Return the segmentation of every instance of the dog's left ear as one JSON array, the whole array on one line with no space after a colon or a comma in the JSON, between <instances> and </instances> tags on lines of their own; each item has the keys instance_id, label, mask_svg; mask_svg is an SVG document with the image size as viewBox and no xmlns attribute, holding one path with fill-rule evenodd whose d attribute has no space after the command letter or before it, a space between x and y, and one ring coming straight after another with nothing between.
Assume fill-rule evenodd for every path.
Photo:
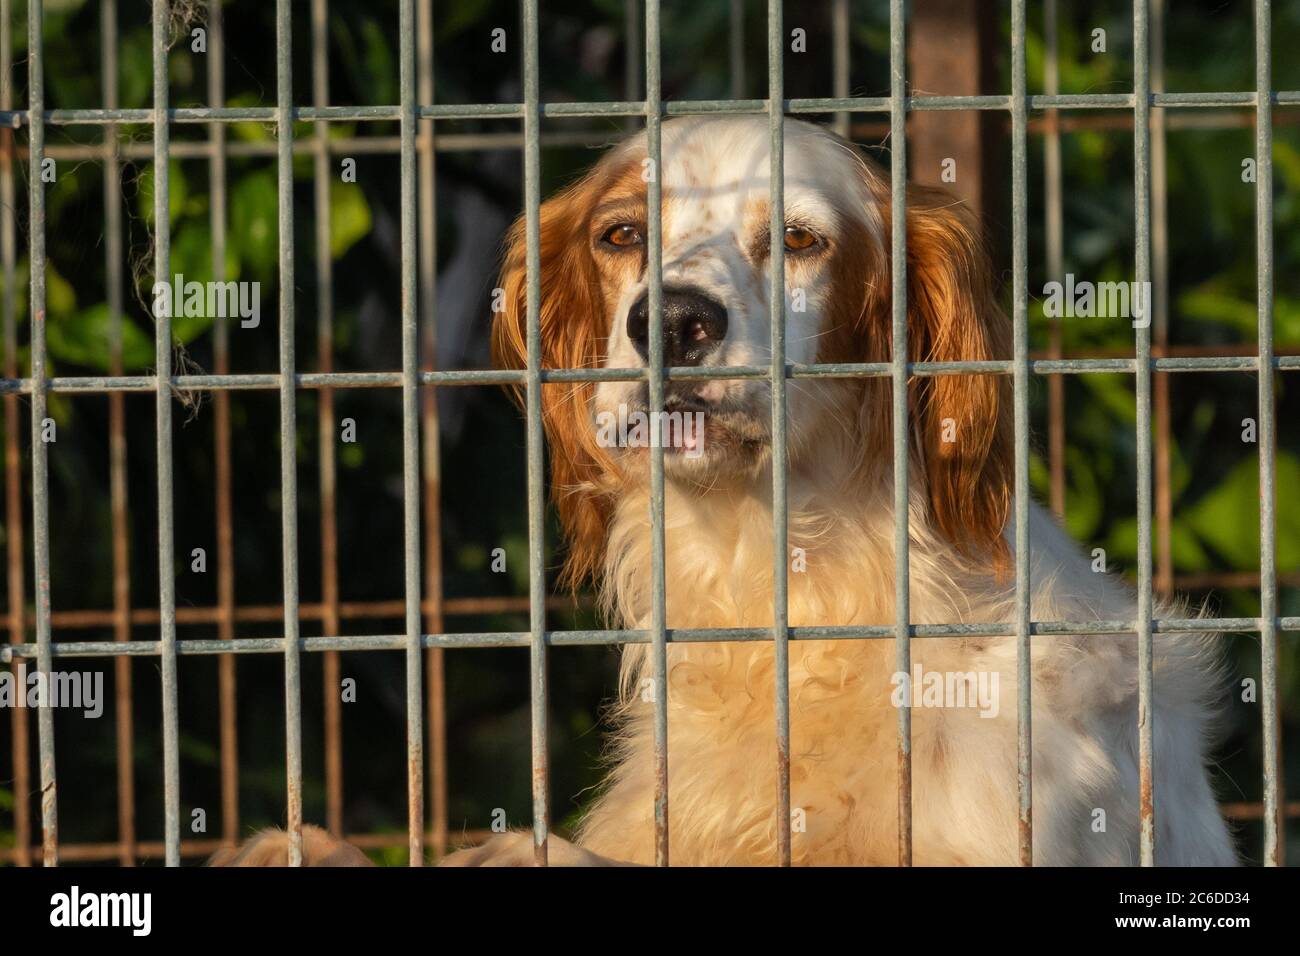
<instances>
[{"instance_id":1,"label":"dog's left ear","mask_svg":"<svg viewBox=\"0 0 1300 956\"><path fill-rule=\"evenodd\" d=\"M1009 556L1002 534L1009 514L1013 483L1013 434L1011 382L1007 375L936 375L914 380L912 401L919 452L933 520L939 529L964 555L993 560L995 568L1003 569ZM994 298L992 269L981 242L976 217L945 190L912 186L907 195L909 349L913 361L942 362L1011 358L1011 325Z\"/></svg>"}]
</instances>

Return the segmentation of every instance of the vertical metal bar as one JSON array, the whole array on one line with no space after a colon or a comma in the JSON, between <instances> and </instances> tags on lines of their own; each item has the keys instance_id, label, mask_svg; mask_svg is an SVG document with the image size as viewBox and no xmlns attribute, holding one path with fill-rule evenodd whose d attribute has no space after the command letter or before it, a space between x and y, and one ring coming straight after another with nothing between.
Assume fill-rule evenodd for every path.
<instances>
[{"instance_id":1,"label":"vertical metal bar","mask_svg":"<svg viewBox=\"0 0 1300 956\"><path fill-rule=\"evenodd\" d=\"M1153 664L1152 630L1151 463L1151 336L1148 322L1135 330L1136 373L1137 571L1138 718L1140 778L1140 864L1147 867L1155 865L1155 815L1153 757L1154 744L1152 698ZM1148 30L1149 22L1148 0L1134 0L1134 80L1135 102L1134 131L1135 195L1135 279L1139 284L1150 282L1150 148L1149 125L1151 103Z\"/></svg>"},{"instance_id":2,"label":"vertical metal bar","mask_svg":"<svg viewBox=\"0 0 1300 956\"><path fill-rule=\"evenodd\" d=\"M217 390L214 401L217 568L217 609L218 639L234 640L234 577L230 397L228 391ZM231 846L239 839L239 774L236 695L237 691L236 655L221 655L218 664L222 822L222 841ZM218 122L209 126L210 221L212 234L212 268L214 281L226 281L227 196L226 126ZM214 107L224 106L224 33L222 0L211 0L208 17L209 47L207 74L210 104ZM229 374L229 318L220 315L214 322L214 362L217 374Z\"/></svg>"},{"instance_id":3,"label":"vertical metal bar","mask_svg":"<svg viewBox=\"0 0 1300 956\"><path fill-rule=\"evenodd\" d=\"M730 26L729 41L730 96L736 99L743 98L745 87L744 24L744 0L731 0L729 15Z\"/></svg>"},{"instance_id":4,"label":"vertical metal bar","mask_svg":"<svg viewBox=\"0 0 1300 956\"><path fill-rule=\"evenodd\" d=\"M545 540L543 488L544 437L542 428L540 237L540 122L538 28L537 0L524 0L523 18L524 38L524 157L526 240L526 328L527 354L526 393L529 570L532 787L535 864L547 865L549 819L548 796L549 758L547 747L547 720Z\"/></svg>"},{"instance_id":5,"label":"vertical metal bar","mask_svg":"<svg viewBox=\"0 0 1300 956\"><path fill-rule=\"evenodd\" d=\"M41 177L44 152L43 10L40 0L30 0L28 13L29 135L29 240L30 276L32 411L31 426L32 454L35 615L38 649L38 669L49 687L52 664L50 610L48 449L42 434L47 413L45 306L45 193ZM41 700L38 716L44 866L58 866L57 797L53 712L50 700Z\"/></svg>"},{"instance_id":6,"label":"vertical metal bar","mask_svg":"<svg viewBox=\"0 0 1300 956\"><path fill-rule=\"evenodd\" d=\"M25 640L25 591L21 463L18 440L19 420L19 396L10 392L4 396L5 430L5 471L8 608L9 643L18 644ZM15 138L12 128L0 129L0 205L5 212L0 218L0 263L3 269L4 285L2 298L5 378L18 378L15 279L15 191L13 177ZM13 781L15 796L14 826L15 842L15 862L20 866L31 866L30 745L28 714L25 708L13 708L11 721ZM12 13L9 0L0 0L0 109L13 110L12 71Z\"/></svg>"},{"instance_id":7,"label":"vertical metal bar","mask_svg":"<svg viewBox=\"0 0 1300 956\"><path fill-rule=\"evenodd\" d=\"M1154 354L1158 357L1166 357L1169 342L1166 117L1165 109L1156 109L1151 114L1152 264L1152 295L1150 305L1154 337ZM1171 378L1168 372L1158 372L1153 375L1155 444L1154 450L1155 566L1154 579L1156 591L1167 598L1173 594L1172 535L1171 444L1170 394ZM1157 94L1164 92L1164 16L1165 0L1152 0L1150 28L1152 91Z\"/></svg>"},{"instance_id":8,"label":"vertical metal bar","mask_svg":"<svg viewBox=\"0 0 1300 956\"><path fill-rule=\"evenodd\" d=\"M424 745L420 588L420 485L417 282L417 216L415 136L416 128L415 0L401 0L399 29L401 121L400 142L402 361L403 476L406 630L406 663L409 865L422 867L424 847Z\"/></svg>"},{"instance_id":9,"label":"vertical metal bar","mask_svg":"<svg viewBox=\"0 0 1300 956\"><path fill-rule=\"evenodd\" d=\"M323 630L326 635L340 634L336 497L335 395L333 388L323 388L318 396L318 428ZM323 372L332 371L333 282L330 209L330 161L328 121L317 120L314 125L314 185L317 288L317 336L318 368ZM323 658L323 684L325 717L326 821L330 833L343 835L342 721L340 687L340 654L329 650ZM313 104L320 108L329 102L328 69L328 0L311 0Z\"/></svg>"},{"instance_id":10,"label":"vertical metal bar","mask_svg":"<svg viewBox=\"0 0 1300 956\"><path fill-rule=\"evenodd\" d=\"M1017 765L1019 862L1023 866L1033 866L1030 588L1029 383L1028 302L1027 120L1026 19L1025 0L1013 0L1011 12L1012 64L1011 72L1013 269L1014 391L1015 597L1017 649Z\"/></svg>"},{"instance_id":11,"label":"vertical metal bar","mask_svg":"<svg viewBox=\"0 0 1300 956\"><path fill-rule=\"evenodd\" d=\"M302 825L301 688L299 633L299 577L297 535L298 490L297 486L294 309L293 125L292 80L292 13L290 0L277 0L276 13L277 62L277 129L280 316L279 333L279 390L284 619L284 656L285 672L288 864L300 867L302 858Z\"/></svg>"},{"instance_id":12,"label":"vertical metal bar","mask_svg":"<svg viewBox=\"0 0 1300 956\"><path fill-rule=\"evenodd\" d=\"M130 588L128 495L126 470L125 395L119 391L109 394L110 430L110 481L113 569L114 640L122 643L130 639ZM120 183L120 149L117 126L105 126L103 181L105 221L105 253L106 291L110 322L110 374L123 374L122 336L123 302L122 237ZM118 809L119 865L130 867L135 864L135 799L133 753L133 705L131 660L125 656L114 659L116 764ZM105 109L118 108L117 0L105 0L101 8L101 77Z\"/></svg>"},{"instance_id":13,"label":"vertical metal bar","mask_svg":"<svg viewBox=\"0 0 1300 956\"><path fill-rule=\"evenodd\" d=\"M664 409L662 301L662 195L660 9L659 0L646 0L646 45L645 50L647 151L653 173L647 183L647 265L649 329L648 386L650 408L656 415ZM650 451L650 511L652 591L653 598L651 619L654 698L655 793L654 813L656 866L669 865L669 823L666 610L664 464L662 442L652 441Z\"/></svg>"},{"instance_id":14,"label":"vertical metal bar","mask_svg":"<svg viewBox=\"0 0 1300 956\"><path fill-rule=\"evenodd\" d=\"M624 0L625 41L624 98L631 103L640 97L640 84L641 66L636 53L641 49L640 24L638 16L638 0ZM636 129L637 121L636 116L627 116L626 125L629 131ZM645 14L648 20L650 14L648 8Z\"/></svg>"},{"instance_id":15,"label":"vertical metal bar","mask_svg":"<svg viewBox=\"0 0 1300 956\"><path fill-rule=\"evenodd\" d=\"M170 311L164 308L155 318L156 436L158 515L160 638L163 733L165 824L165 865L180 866L179 743L178 693L176 649L172 408L172 343ZM168 52L170 4L162 0L154 0L152 21L154 206L155 282L170 282L169 157L169 125Z\"/></svg>"},{"instance_id":16,"label":"vertical metal bar","mask_svg":"<svg viewBox=\"0 0 1300 956\"><path fill-rule=\"evenodd\" d=\"M849 94L850 64L850 19L849 0L833 0L832 11L832 58L833 80L832 95L836 98L846 98ZM842 137L848 138L852 114L847 112L835 113L833 130Z\"/></svg>"},{"instance_id":17,"label":"vertical metal bar","mask_svg":"<svg viewBox=\"0 0 1300 956\"><path fill-rule=\"evenodd\" d=\"M1260 482L1260 535L1261 685L1263 750L1264 862L1268 867L1282 865L1282 832L1280 818L1281 755L1279 733L1279 699L1278 695L1275 448L1276 444L1273 323L1273 190L1271 82L1271 0L1255 0L1256 115L1256 224L1259 375L1258 379Z\"/></svg>"},{"instance_id":18,"label":"vertical metal bar","mask_svg":"<svg viewBox=\"0 0 1300 956\"><path fill-rule=\"evenodd\" d=\"M1064 281L1064 260L1063 204L1060 112L1051 108L1045 114L1044 160L1046 273L1048 281ZM1065 377L1056 373L1048 377L1048 435L1050 484L1049 501L1052 511L1059 517L1065 514ZM1044 0L1044 93L1055 96L1059 91L1057 0ZM1050 319L1048 352L1050 358L1059 359L1062 355L1062 323L1059 316Z\"/></svg>"},{"instance_id":19,"label":"vertical metal bar","mask_svg":"<svg viewBox=\"0 0 1300 956\"><path fill-rule=\"evenodd\" d=\"M777 839L779 865L790 866L792 853L791 837L788 612L787 439L786 324L785 320L783 139L784 135L783 10L781 0L768 0L768 112L770 135L770 156L769 181L770 277L769 296L771 363L773 495L773 623L778 802Z\"/></svg>"},{"instance_id":20,"label":"vertical metal bar","mask_svg":"<svg viewBox=\"0 0 1300 956\"><path fill-rule=\"evenodd\" d=\"M429 387L421 391L424 532L425 536L424 572L425 576L426 625L430 633L442 633L444 629L441 545L439 423L435 388ZM436 368L436 266L437 262L436 197L436 154L435 125L431 119L421 122L417 145L419 156L420 249L418 301L427 312L422 341L424 369ZM430 647L426 652L427 716L430 759L430 797L434 853L439 856L447 849L447 775L444 649ZM432 0L420 0L417 9L418 96L421 104L434 103L434 56Z\"/></svg>"},{"instance_id":21,"label":"vertical metal bar","mask_svg":"<svg viewBox=\"0 0 1300 956\"><path fill-rule=\"evenodd\" d=\"M891 166L892 412L895 545L895 614L896 672L911 674L910 629L908 471L908 354L907 328L906 133L905 17L903 0L890 0L890 71L891 75L890 134ZM900 867L912 865L912 765L910 708L906 702L899 709L897 761L898 789L898 858Z\"/></svg>"}]
</instances>

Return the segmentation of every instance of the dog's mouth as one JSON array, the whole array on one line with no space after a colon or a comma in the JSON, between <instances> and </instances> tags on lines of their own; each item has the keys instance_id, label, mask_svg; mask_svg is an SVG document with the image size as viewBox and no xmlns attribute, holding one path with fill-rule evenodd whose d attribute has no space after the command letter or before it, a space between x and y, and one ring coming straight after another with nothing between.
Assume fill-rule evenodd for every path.
<instances>
[{"instance_id":1,"label":"dog's mouth","mask_svg":"<svg viewBox=\"0 0 1300 956\"><path fill-rule=\"evenodd\" d=\"M729 463L750 463L764 452L770 441L768 420L735 400L713 400L702 397L693 389L674 386L666 393L663 411L652 412L644 391L632 402L597 412L595 425L598 443L623 455L636 457L647 456L655 445L663 448L666 462L674 471L706 466L711 470Z\"/></svg>"}]
</instances>

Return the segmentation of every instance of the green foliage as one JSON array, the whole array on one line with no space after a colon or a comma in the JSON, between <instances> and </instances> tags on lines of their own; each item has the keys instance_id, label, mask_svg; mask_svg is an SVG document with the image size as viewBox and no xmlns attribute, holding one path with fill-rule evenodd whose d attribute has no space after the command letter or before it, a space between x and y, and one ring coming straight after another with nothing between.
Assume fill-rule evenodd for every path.
<instances>
[{"instance_id":1,"label":"green foliage","mask_svg":"<svg viewBox=\"0 0 1300 956\"><path fill-rule=\"evenodd\" d=\"M47 326L47 345L51 355L65 362L105 372L109 371L112 339L110 311L106 303L97 303L71 316L70 321L52 322ZM132 370L142 369L152 364L155 356L152 337L147 335L130 319L122 318L121 330L123 367Z\"/></svg>"},{"instance_id":2,"label":"green foliage","mask_svg":"<svg viewBox=\"0 0 1300 956\"><path fill-rule=\"evenodd\" d=\"M370 233L372 222L370 207L359 187L354 184L345 184L339 181L330 181L330 245L332 257L339 260L358 242Z\"/></svg>"},{"instance_id":3,"label":"green foliage","mask_svg":"<svg viewBox=\"0 0 1300 956\"><path fill-rule=\"evenodd\" d=\"M1259 567L1260 555L1257 531L1260 521L1259 470L1257 457L1249 457L1237 463L1222 482L1178 516L1174 526L1183 526L1234 568L1256 571ZM1276 518L1277 570L1282 573L1300 570L1300 497L1286 492L1300 487L1300 458L1286 452L1278 452L1275 466L1277 487L1283 491L1276 499Z\"/></svg>"}]
</instances>

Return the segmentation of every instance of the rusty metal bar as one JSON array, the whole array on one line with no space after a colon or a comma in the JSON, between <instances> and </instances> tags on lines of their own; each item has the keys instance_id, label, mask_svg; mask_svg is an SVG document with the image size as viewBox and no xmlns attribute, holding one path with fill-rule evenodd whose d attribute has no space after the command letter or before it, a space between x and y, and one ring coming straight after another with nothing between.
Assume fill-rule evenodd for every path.
<instances>
[{"instance_id":1,"label":"rusty metal bar","mask_svg":"<svg viewBox=\"0 0 1300 956\"><path fill-rule=\"evenodd\" d=\"M1060 113L1050 109L1044 118L1044 211L1046 274L1047 281L1064 281L1064 244L1062 167ZM1065 428L1065 379L1058 374L1048 378L1048 462L1050 481L1049 506L1058 517L1064 517L1066 488L1065 463L1066 451ZM1059 92L1057 0L1044 0L1044 91L1052 96ZM1050 320L1048 355L1054 359L1062 358L1063 334L1061 317Z\"/></svg>"},{"instance_id":2,"label":"rusty metal bar","mask_svg":"<svg viewBox=\"0 0 1300 956\"><path fill-rule=\"evenodd\" d=\"M441 546L440 479L440 433L436 393L427 387L421 393L423 503L424 519L424 591L426 596L422 606L426 629L436 632L445 628ZM422 330L423 370L433 371L437 364L436 270L437 263L436 168L437 141L434 122L421 119L418 132L420 228L418 301L426 312ZM448 846L446 700L444 651L440 648L426 649L427 720L431 833L430 842L436 855L442 855ZM434 102L434 56L432 0L420 0L417 7L418 100L422 103Z\"/></svg>"},{"instance_id":3,"label":"rusty metal bar","mask_svg":"<svg viewBox=\"0 0 1300 956\"><path fill-rule=\"evenodd\" d=\"M22 466L18 442L19 422L18 395L5 395L4 400L5 430L5 473L8 610L7 627L10 644L22 643L25 638L25 591L22 500ZM4 286L0 306L3 310L4 367L6 376L17 376L18 348L16 325L15 264L15 191L13 177L13 129L0 129L0 205L7 214L0 216L0 266L3 270ZM11 729L13 780L15 795L14 824L16 847L12 860L22 867L32 864L31 829L30 737L28 715L24 707L12 711ZM12 109L12 20L9 0L0 0L0 109Z\"/></svg>"},{"instance_id":4,"label":"rusty metal bar","mask_svg":"<svg viewBox=\"0 0 1300 956\"><path fill-rule=\"evenodd\" d=\"M849 96L850 72L850 0L833 0L831 13L832 41L832 95L837 98L843 98ZM834 115L832 126L837 135L847 138L850 132L851 114L842 112Z\"/></svg>"},{"instance_id":5,"label":"rusty metal bar","mask_svg":"<svg viewBox=\"0 0 1300 956\"><path fill-rule=\"evenodd\" d=\"M323 626L326 633L340 633L337 526L335 405L333 388L321 389L318 400L318 440L321 547L321 602L325 610ZM317 120L314 127L313 179L314 183L317 288L316 311L318 368L323 374L333 371L333 259L331 251L330 187L331 181L328 122ZM323 660L323 688L325 729L326 827L333 834L343 833L342 705L340 659L337 652L329 652ZM320 107L328 106L328 0L311 0L313 105Z\"/></svg>"},{"instance_id":6,"label":"rusty metal bar","mask_svg":"<svg viewBox=\"0 0 1300 956\"><path fill-rule=\"evenodd\" d=\"M172 407L172 346L171 317L168 309L155 310L155 385L160 638L156 649L162 659L162 703L166 865L179 866L180 816L179 729L176 645ZM168 62L170 5L164 0L153 0L152 16L153 120L153 148L154 281L170 284L170 227L168 87Z\"/></svg>"},{"instance_id":7,"label":"rusty metal bar","mask_svg":"<svg viewBox=\"0 0 1300 956\"><path fill-rule=\"evenodd\" d=\"M424 742L421 625L420 522L419 375L419 342L417 290L417 192L415 143L417 122L415 28L414 0L400 0L400 94L402 102L400 176L401 308L403 478L406 651L406 686L409 866L422 866L424 862Z\"/></svg>"},{"instance_id":8,"label":"rusty metal bar","mask_svg":"<svg viewBox=\"0 0 1300 956\"><path fill-rule=\"evenodd\" d=\"M277 153L279 256L279 359L280 377L279 400L282 548L284 607L284 655L286 726L286 793L289 866L296 867L302 864L302 778L301 675L299 649L299 575L297 529L298 496L296 443L297 437L296 393L292 378L295 362L294 322L295 318L294 221L293 199L292 12L290 0L276 0L277 77Z\"/></svg>"},{"instance_id":9,"label":"rusty metal bar","mask_svg":"<svg viewBox=\"0 0 1300 956\"><path fill-rule=\"evenodd\" d=\"M1029 435L1028 228L1026 99L1027 89L1025 0L1013 0L1011 13L1012 160L1012 224L1014 372L1014 496L1015 606L1017 636L1017 731L1018 855L1021 866L1033 866L1031 675L1031 591Z\"/></svg>"},{"instance_id":10,"label":"rusty metal bar","mask_svg":"<svg viewBox=\"0 0 1300 956\"><path fill-rule=\"evenodd\" d=\"M33 382L31 423L35 612L38 669L48 683L52 667L50 605L48 446L43 433L47 423L46 363L45 187L42 179L45 130L41 116L44 99L43 9L40 0L30 0L28 10L28 96L33 118L29 131L31 158L29 165L29 253L30 263L31 375ZM50 701L43 701L38 711L38 726L44 866L58 866L57 791L53 713Z\"/></svg>"},{"instance_id":11,"label":"rusty metal bar","mask_svg":"<svg viewBox=\"0 0 1300 956\"><path fill-rule=\"evenodd\" d=\"M526 106L523 112L526 243L526 337L527 341L526 402L527 474L530 622L530 707L534 860L540 867L548 864L549 774L545 613L545 554L544 435L542 418L540 240L541 173L539 132L541 118L538 37L538 0L523 0L524 59L523 89Z\"/></svg>"},{"instance_id":12,"label":"rusty metal bar","mask_svg":"<svg viewBox=\"0 0 1300 956\"><path fill-rule=\"evenodd\" d=\"M896 644L896 673L911 674L911 629L910 621L908 475L908 377L906 215L906 96L905 17L903 0L890 0L891 161L891 288L892 292L891 341L892 424L894 511L895 589L894 637ZM910 706L898 707L897 766L897 837L899 866L912 865L912 762Z\"/></svg>"},{"instance_id":13,"label":"rusty metal bar","mask_svg":"<svg viewBox=\"0 0 1300 956\"><path fill-rule=\"evenodd\" d=\"M662 297L663 292L661 82L660 0L646 0L645 76L646 80L646 152L653 173L647 180L646 262L648 327L647 392L650 408L657 413L664 409L664 355ZM664 451L661 442L651 442L650 455L651 606L654 758L654 850L656 866L667 867L670 861L669 812L668 674L666 626Z\"/></svg>"},{"instance_id":14,"label":"rusty metal bar","mask_svg":"<svg viewBox=\"0 0 1300 956\"><path fill-rule=\"evenodd\" d=\"M109 394L110 430L110 480L114 609L114 638L119 641L130 640L130 588L128 496L126 471L125 396L121 393ZM123 375L122 342L123 304L122 227L120 186L119 135L115 128L105 127L103 179L105 221L106 293L110 322L109 374ZM116 763L118 812L119 864L127 867L135 865L135 798L133 752L133 705L131 665L127 658L114 661ZM105 106L115 109L118 103L117 0L104 0L101 9L101 77Z\"/></svg>"},{"instance_id":15,"label":"rusty metal bar","mask_svg":"<svg viewBox=\"0 0 1300 956\"><path fill-rule=\"evenodd\" d=\"M215 483L216 487L217 594L216 621L219 640L233 640L235 615L230 395L219 391L214 400ZM239 839L239 784L237 702L237 664L235 655L223 655L218 662L218 680L220 739L222 840L229 846ZM221 124L212 124L209 129L210 220L212 232L212 266L214 282L226 280L227 196L226 128ZM210 105L219 108L224 104L224 29L222 0L212 0L208 14L209 52L206 65ZM223 316L215 320L213 338L215 373L229 374L229 320Z\"/></svg>"},{"instance_id":16,"label":"rusty metal bar","mask_svg":"<svg viewBox=\"0 0 1300 956\"><path fill-rule=\"evenodd\" d=\"M1154 775L1153 652L1152 627L1151 467L1152 447L1151 424L1151 337L1149 325L1140 325L1134 329L1137 366L1135 372L1136 414L1137 612L1138 726L1140 793L1140 865L1154 867L1156 840ZM1135 274L1137 283L1148 283L1151 276L1150 235L1150 125L1149 0L1135 0L1133 7Z\"/></svg>"},{"instance_id":17,"label":"rusty metal bar","mask_svg":"<svg viewBox=\"0 0 1300 956\"><path fill-rule=\"evenodd\" d=\"M1255 148L1257 166L1256 185L1257 310L1259 369L1258 377L1260 530L1261 704L1262 715L1264 864L1279 867L1283 861L1283 833L1279 816L1282 781L1278 679L1278 602L1276 572L1276 432L1275 377L1273 366L1273 284L1274 278L1272 116L1269 90L1271 83L1271 0L1256 0L1254 9L1256 112Z\"/></svg>"},{"instance_id":18,"label":"rusty metal bar","mask_svg":"<svg viewBox=\"0 0 1300 956\"><path fill-rule=\"evenodd\" d=\"M1151 316L1153 331L1153 350L1158 354L1169 345L1168 218L1166 128L1168 116L1162 109L1151 112L1151 196L1152 235L1151 240L1152 274ZM1171 382L1169 374L1157 374L1153 380L1155 437L1154 442L1155 591L1167 599L1173 595L1172 526L1173 520L1170 481L1172 426L1170 415L1170 396ZM1164 91L1164 16L1165 0L1151 0L1151 55L1152 91L1157 94Z\"/></svg>"},{"instance_id":19,"label":"rusty metal bar","mask_svg":"<svg viewBox=\"0 0 1300 956\"><path fill-rule=\"evenodd\" d=\"M768 48L769 156L769 290L771 369L773 576L773 607L772 630L774 661L774 692L777 798L777 862L788 867L792 860L790 752L789 633L788 580L790 556L788 544L788 467L787 444L788 410L786 380L786 329L784 177L784 115L780 105L784 98L784 36L782 0L769 0L767 28Z\"/></svg>"}]
</instances>

